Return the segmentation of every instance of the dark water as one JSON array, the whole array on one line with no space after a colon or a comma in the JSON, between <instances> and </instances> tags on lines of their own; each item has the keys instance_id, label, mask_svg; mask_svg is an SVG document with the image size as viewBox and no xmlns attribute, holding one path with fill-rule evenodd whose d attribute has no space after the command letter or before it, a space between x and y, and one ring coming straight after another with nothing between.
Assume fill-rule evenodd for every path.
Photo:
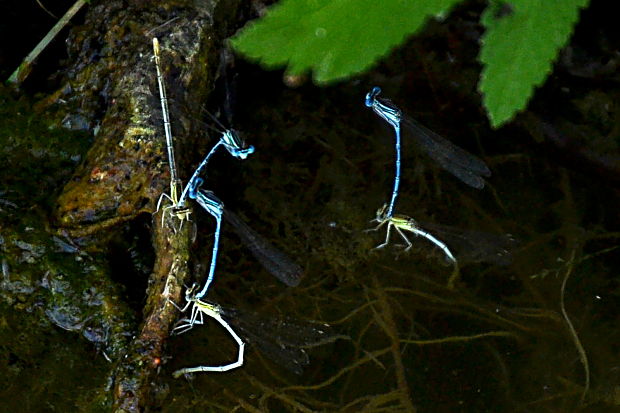
<instances>
[{"instance_id":1,"label":"dark water","mask_svg":"<svg viewBox=\"0 0 620 413\"><path fill-rule=\"evenodd\" d=\"M296 376L249 347L244 367L228 373L199 374L191 381L171 378L173 370L191 365L224 363L235 358L234 342L213 322L171 340L158 378L163 412L253 410L262 411L393 411L468 412L525 412L612 411L618 408L620 379L618 359L618 192L612 182L540 145L520 126L490 132L472 97L477 71L459 66L462 85L449 82L455 71L446 58L424 73L419 66L430 63L407 48L363 79L320 90L308 84L296 90L281 86L280 74L266 74L253 67L240 66L240 92L235 124L257 151L243 162L217 156L209 166L210 188L270 241L294 257L307 271L299 287L285 288L262 268L224 225L217 276L209 297L218 303L275 316L327 322L339 333L351 337L308 350L311 362L302 375ZM121 357L123 344L137 328L150 262L148 243L149 217L111 231L120 234L97 249L74 248L67 239L55 240L47 223L51 205L90 142L86 136L75 136L79 144L66 146L52 135L45 135L51 144L38 147L43 127L35 124L25 103L20 124L11 99L2 120L3 168L0 185L0 255L3 265L0 311L0 411L106 411L106 379L112 365L104 359ZM363 232L392 191L393 155L391 131L362 103L365 93L375 85L417 120L485 160L493 173L483 191L471 189L417 155L411 143L404 140L401 194L395 212L427 221L496 234L510 233L520 242L513 247L509 266L465 262L457 279L439 251L423 240L411 236L415 248L405 254L396 244L382 250L371 249L383 241L384 232ZM196 274L203 274L208 265L213 219L197 213ZM543 92L533 107L553 106L556 95Z\"/></svg>"}]
</instances>

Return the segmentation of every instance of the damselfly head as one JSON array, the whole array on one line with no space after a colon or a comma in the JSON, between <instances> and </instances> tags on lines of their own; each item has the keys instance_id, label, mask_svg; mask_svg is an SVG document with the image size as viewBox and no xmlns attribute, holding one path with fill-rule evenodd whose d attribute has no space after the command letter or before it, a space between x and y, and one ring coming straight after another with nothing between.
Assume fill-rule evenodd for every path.
<instances>
[{"instance_id":1,"label":"damselfly head","mask_svg":"<svg viewBox=\"0 0 620 413\"><path fill-rule=\"evenodd\" d=\"M154 53L155 56L159 55L159 51L160 49L158 40L155 36L152 40Z\"/></svg>"},{"instance_id":2,"label":"damselfly head","mask_svg":"<svg viewBox=\"0 0 620 413\"><path fill-rule=\"evenodd\" d=\"M193 283L192 286L186 289L185 297L186 301L191 301L195 300L195 298L196 290L199 288L199 284L197 283Z\"/></svg>"},{"instance_id":3,"label":"damselfly head","mask_svg":"<svg viewBox=\"0 0 620 413\"><path fill-rule=\"evenodd\" d=\"M373 89L368 93L367 94L365 100L365 105L368 107L372 107L374 103L376 96L378 96L381 92L381 88L377 87L373 87Z\"/></svg>"},{"instance_id":4,"label":"damselfly head","mask_svg":"<svg viewBox=\"0 0 620 413\"><path fill-rule=\"evenodd\" d=\"M366 96L365 102L366 106L372 108L373 111L396 129L399 129L402 116L401 110L388 99L376 99L382 90L378 87L374 87Z\"/></svg>"},{"instance_id":5,"label":"damselfly head","mask_svg":"<svg viewBox=\"0 0 620 413\"><path fill-rule=\"evenodd\" d=\"M243 139L239 135L236 131L232 129L228 129L223 133L222 137L222 141L224 145L231 155L240 159L246 159L248 155L252 154L254 151L254 147L251 145L247 145Z\"/></svg>"},{"instance_id":6,"label":"damselfly head","mask_svg":"<svg viewBox=\"0 0 620 413\"><path fill-rule=\"evenodd\" d=\"M388 206L389 205L385 204L379 208L376 213L376 221L380 223L385 221L390 218L387 215L388 210Z\"/></svg>"}]
</instances>

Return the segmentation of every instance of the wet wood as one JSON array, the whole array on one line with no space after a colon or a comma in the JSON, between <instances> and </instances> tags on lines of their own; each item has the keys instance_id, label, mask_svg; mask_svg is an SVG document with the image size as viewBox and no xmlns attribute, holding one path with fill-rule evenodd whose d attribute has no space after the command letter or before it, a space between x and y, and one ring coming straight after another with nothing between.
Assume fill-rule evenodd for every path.
<instances>
[{"instance_id":1,"label":"wet wood","mask_svg":"<svg viewBox=\"0 0 620 413\"><path fill-rule=\"evenodd\" d=\"M55 219L60 231L76 236L91 235L143 213L152 213L161 194L169 189L169 174L151 39L158 36L161 46L163 71L170 99L174 101L173 130L177 139L185 140L183 147L190 146L196 130L201 107L213 85L219 63L219 49L224 38L230 35L230 28L237 25L238 1L194 2L190 1L150 2L113 0L90 5L84 27L74 29L68 42L72 61L65 86L41 103L67 105L68 113L63 120L66 126L76 125L97 130L92 147L56 202ZM171 301L182 305L182 285L189 282L188 267L191 223L179 228L179 221L168 214L162 226L160 212L153 219L153 244L156 256L154 269L149 279L144 318L137 335L116 363L113 373L113 407L120 412L136 412L148 410L163 396L154 383L165 355L165 344L174 323L181 316ZM177 160L184 165L185 153L177 145Z\"/></svg>"},{"instance_id":2,"label":"wet wood","mask_svg":"<svg viewBox=\"0 0 620 413\"><path fill-rule=\"evenodd\" d=\"M124 357L119 360L113 374L114 386L114 405L116 411L129 412L140 412L152 404L151 399L156 391L153 385L160 366L165 357L165 344L174 323L181 314L172 302L182 304L182 293L183 285L189 278L188 266L191 223L186 223L178 230L179 220L164 211L156 215L156 223L153 227L154 245L157 252L156 261L149 282L147 302L144 310L145 318L138 335L130 344ZM159 225L161 213L168 215L164 226Z\"/></svg>"}]
</instances>

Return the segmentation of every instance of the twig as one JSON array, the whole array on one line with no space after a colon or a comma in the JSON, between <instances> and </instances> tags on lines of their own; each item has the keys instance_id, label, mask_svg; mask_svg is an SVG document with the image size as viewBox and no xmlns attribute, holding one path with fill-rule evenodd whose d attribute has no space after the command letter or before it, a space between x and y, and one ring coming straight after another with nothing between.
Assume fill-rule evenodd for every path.
<instances>
[{"instance_id":1,"label":"twig","mask_svg":"<svg viewBox=\"0 0 620 413\"><path fill-rule=\"evenodd\" d=\"M55 37L67 24L70 20L82 7L85 3L85 0L77 0L74 4L46 35L26 57L19 66L8 79L7 82L13 84L18 87L26 78L32 69L32 65L39 55Z\"/></svg>"}]
</instances>

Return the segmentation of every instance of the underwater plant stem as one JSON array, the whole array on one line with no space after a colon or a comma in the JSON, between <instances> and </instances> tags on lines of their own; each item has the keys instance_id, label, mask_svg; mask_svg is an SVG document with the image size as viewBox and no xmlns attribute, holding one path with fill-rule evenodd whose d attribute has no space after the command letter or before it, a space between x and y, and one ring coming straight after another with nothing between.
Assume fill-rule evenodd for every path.
<instances>
[{"instance_id":1,"label":"underwater plant stem","mask_svg":"<svg viewBox=\"0 0 620 413\"><path fill-rule=\"evenodd\" d=\"M368 362L376 360L379 357L390 352L391 348L387 347L382 349L369 352L366 352L365 356L357 359L349 365L343 368L325 381L312 385L294 385L283 388L282 391L314 390L318 390L327 386L333 383L345 374Z\"/></svg>"},{"instance_id":2,"label":"underwater plant stem","mask_svg":"<svg viewBox=\"0 0 620 413\"><path fill-rule=\"evenodd\" d=\"M291 397L287 395L283 392L277 389L272 388L266 385L259 380L252 376L246 373L246 376L251 383L258 388L263 395L259 400L259 405L266 405L267 399L270 397L277 399L284 404L290 406L292 411L296 411L304 413L311 413L317 411L309 408L297 401L295 397ZM262 412L264 410L258 410Z\"/></svg>"},{"instance_id":3,"label":"underwater plant stem","mask_svg":"<svg viewBox=\"0 0 620 413\"><path fill-rule=\"evenodd\" d=\"M394 321L393 314L389 303L388 298L375 275L373 278L373 289L378 299L378 304L381 311L381 315L375 313L375 317L390 339L391 344L390 348L395 365L396 381L401 394L401 402L408 412L417 412L410 397L410 392L405 373L397 327Z\"/></svg>"},{"instance_id":4,"label":"underwater plant stem","mask_svg":"<svg viewBox=\"0 0 620 413\"><path fill-rule=\"evenodd\" d=\"M479 339L490 337L509 337L518 338L517 334L506 331L489 331L491 332L482 333L469 336L452 336L441 338L435 339L421 340L401 339L400 342L402 343L420 345L428 345L441 344L473 341Z\"/></svg>"},{"instance_id":5,"label":"underwater plant stem","mask_svg":"<svg viewBox=\"0 0 620 413\"><path fill-rule=\"evenodd\" d=\"M563 317L578 353L584 369L585 381L583 390L580 400L580 404L583 405L590 386L590 372L588 359L585 350L569 317L565 307L565 291L568 280L574 268L577 251L581 248L580 237L577 214L577 208L572 194L569 176L566 170L562 169L560 175L560 187L564 195L563 206L566 216L566 221L570 224L565 224L569 235L570 256L565 265L566 271L563 278L560 293L560 301L559 305Z\"/></svg>"},{"instance_id":6,"label":"underwater plant stem","mask_svg":"<svg viewBox=\"0 0 620 413\"><path fill-rule=\"evenodd\" d=\"M567 313L564 302L566 285L569 277L572 272L576 252L576 248L573 248L570 259L567 264L566 272L563 279L560 292L560 309L574 343L579 354L580 359L583 365L585 378L584 388L580 400L581 405L585 400L585 398L590 386L590 375L588 358L575 329Z\"/></svg>"}]
</instances>

